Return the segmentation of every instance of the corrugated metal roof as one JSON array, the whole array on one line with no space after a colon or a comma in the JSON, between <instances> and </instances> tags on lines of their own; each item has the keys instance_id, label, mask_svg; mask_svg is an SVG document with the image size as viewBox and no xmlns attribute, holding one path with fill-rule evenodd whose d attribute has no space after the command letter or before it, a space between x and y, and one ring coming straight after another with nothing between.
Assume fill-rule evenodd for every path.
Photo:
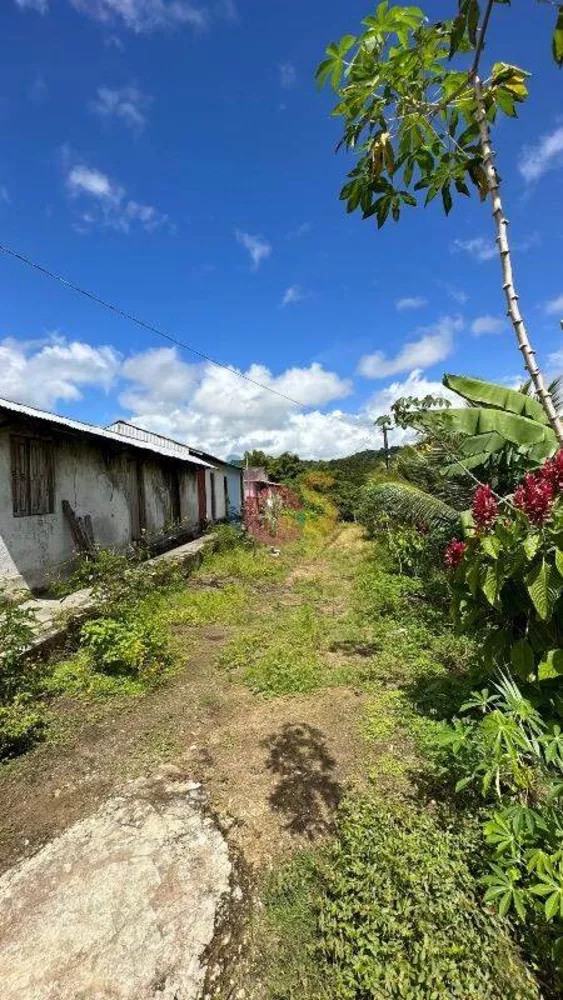
<instances>
[{"instance_id":1,"label":"corrugated metal roof","mask_svg":"<svg viewBox=\"0 0 563 1000\"><path fill-rule=\"evenodd\" d=\"M214 468L211 464L202 460L191 453L183 454L169 446L165 447L149 441L114 432L98 426L79 421L23 404L0 397L0 409L34 419L42 420L48 423L66 428L87 435L118 443L122 446L126 445L166 457L208 468Z\"/></svg>"},{"instance_id":2,"label":"corrugated metal roof","mask_svg":"<svg viewBox=\"0 0 563 1000\"><path fill-rule=\"evenodd\" d=\"M125 436L149 441L162 442L164 447L170 448L180 453L194 455L201 459L206 460L217 465L226 465L240 472L241 467L217 457L197 448L145 429L124 420L119 420L108 426L108 429Z\"/></svg>"}]
</instances>

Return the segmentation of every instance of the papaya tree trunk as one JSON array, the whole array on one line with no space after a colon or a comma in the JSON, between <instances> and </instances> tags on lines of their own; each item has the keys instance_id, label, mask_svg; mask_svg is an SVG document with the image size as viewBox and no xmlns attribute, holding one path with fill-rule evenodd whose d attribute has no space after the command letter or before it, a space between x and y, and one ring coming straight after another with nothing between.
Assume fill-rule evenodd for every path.
<instances>
[{"instance_id":1,"label":"papaya tree trunk","mask_svg":"<svg viewBox=\"0 0 563 1000\"><path fill-rule=\"evenodd\" d=\"M536 360L536 353L531 344L527 332L519 307L518 296L514 283L511 256L507 233L508 224L504 214L500 195L499 178L495 167L490 135L483 97L482 87L479 75L475 72L472 76L472 83L475 95L477 120L479 128L480 142L488 188L493 208L493 215L497 233L496 240L500 255L503 277L503 288L506 296L508 312L524 362L538 397L544 408L546 415L559 443L563 448L563 424L558 415L552 399Z\"/></svg>"}]
</instances>

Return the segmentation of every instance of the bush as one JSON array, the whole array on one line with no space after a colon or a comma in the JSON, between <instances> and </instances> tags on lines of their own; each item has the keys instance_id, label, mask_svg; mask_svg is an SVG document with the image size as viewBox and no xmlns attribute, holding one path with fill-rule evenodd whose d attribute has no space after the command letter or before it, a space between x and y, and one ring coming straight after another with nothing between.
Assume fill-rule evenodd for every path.
<instances>
[{"instance_id":1,"label":"bush","mask_svg":"<svg viewBox=\"0 0 563 1000\"><path fill-rule=\"evenodd\" d=\"M346 802L340 813L337 839L323 864L324 884L319 906L319 954L328 967L334 984L331 995L339 1000L366 1000L370 998L474 1000L529 1000L540 997L537 986L525 968L500 921L480 903L466 857L473 845L458 834L445 831L432 816L397 804L389 807L372 798L364 797Z\"/></svg>"},{"instance_id":2,"label":"bush","mask_svg":"<svg viewBox=\"0 0 563 1000\"><path fill-rule=\"evenodd\" d=\"M165 632L157 622L148 618L135 616L121 620L112 618L100 618L85 624L81 630L81 640L96 670L113 674L120 673L130 674L147 682L154 681L161 675L168 661L167 641Z\"/></svg>"},{"instance_id":3,"label":"bush","mask_svg":"<svg viewBox=\"0 0 563 1000\"><path fill-rule=\"evenodd\" d=\"M41 707L34 704L28 695L19 695L9 704L0 706L0 759L4 759L21 753L31 745L40 733L44 724L44 716Z\"/></svg>"}]
</instances>

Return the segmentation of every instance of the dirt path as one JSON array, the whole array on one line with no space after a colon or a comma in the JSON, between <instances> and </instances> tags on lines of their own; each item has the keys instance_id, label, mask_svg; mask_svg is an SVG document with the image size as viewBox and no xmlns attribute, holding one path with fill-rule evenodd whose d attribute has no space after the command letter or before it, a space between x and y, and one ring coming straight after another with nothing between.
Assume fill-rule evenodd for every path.
<instances>
[{"instance_id":1,"label":"dirt path","mask_svg":"<svg viewBox=\"0 0 563 1000\"><path fill-rule=\"evenodd\" d=\"M366 747L359 730L363 696L348 688L324 689L306 696L265 699L232 680L215 663L219 650L236 634L239 626L175 629L174 641L182 666L166 684L141 698L120 698L93 707L73 698L60 703L59 714L64 724L59 745L44 745L4 768L0 783L3 806L0 822L0 871L29 855L72 824L96 811L127 779L151 776L163 762L176 765L188 778L203 782L214 810L229 819L232 840L250 865L262 868L298 846L327 832L333 810L343 791L365 773ZM365 544L355 527L343 527L324 552L296 566L283 583L273 588L276 601L296 607L303 601L302 582L332 578L332 606L345 605L351 586L350 575L341 577L334 593L335 552L347 553L347 564L361 557ZM265 599L265 606L273 600L270 593Z\"/></svg>"}]
</instances>

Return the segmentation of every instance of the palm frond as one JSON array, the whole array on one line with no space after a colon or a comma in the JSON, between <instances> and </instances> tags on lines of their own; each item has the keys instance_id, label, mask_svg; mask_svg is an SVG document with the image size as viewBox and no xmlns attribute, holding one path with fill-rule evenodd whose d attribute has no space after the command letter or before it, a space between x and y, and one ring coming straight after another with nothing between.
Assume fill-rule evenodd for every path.
<instances>
[{"instance_id":1,"label":"palm frond","mask_svg":"<svg viewBox=\"0 0 563 1000\"><path fill-rule=\"evenodd\" d=\"M429 526L454 526L459 524L460 513L443 500L409 483L393 482L373 484L370 489L371 500L376 503L382 513L386 513L394 519L413 524L425 524Z\"/></svg>"}]
</instances>

